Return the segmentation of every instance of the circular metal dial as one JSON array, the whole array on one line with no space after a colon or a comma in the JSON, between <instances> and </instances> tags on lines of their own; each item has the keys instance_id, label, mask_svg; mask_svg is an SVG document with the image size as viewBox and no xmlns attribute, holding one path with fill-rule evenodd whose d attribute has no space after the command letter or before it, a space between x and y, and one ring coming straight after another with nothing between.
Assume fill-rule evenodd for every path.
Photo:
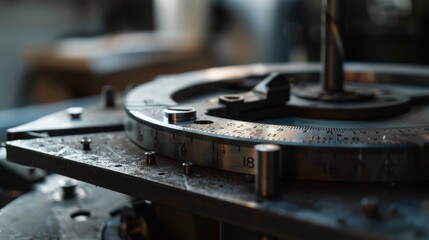
<instances>
[{"instance_id":1,"label":"circular metal dial","mask_svg":"<svg viewBox=\"0 0 429 240\"><path fill-rule=\"evenodd\" d=\"M280 72L294 81L302 82L318 80L319 64L286 64L284 65L255 65L219 68L162 77L133 89L127 96L125 102L126 116L125 125L126 133L133 142L146 149L154 150L159 154L175 159L209 167L248 174L255 174L255 157L254 145L261 143L274 143L281 146L283 154L283 177L292 179L371 182L427 180L429 168L426 143L429 139L429 109L424 103L429 95L428 81L429 71L423 68L399 66L354 64L346 66L346 81L366 86L396 97L401 96L411 99L412 109L401 115L384 119L343 121L313 119L291 116L277 118L258 116L256 121L242 121L208 115L208 111L219 106L219 97L228 94L244 94L249 88L247 84L253 76L263 76L273 72ZM189 107L196 110L196 120L171 122L165 116L165 109L171 107ZM301 100L291 95L288 105L298 104Z\"/></svg>"}]
</instances>

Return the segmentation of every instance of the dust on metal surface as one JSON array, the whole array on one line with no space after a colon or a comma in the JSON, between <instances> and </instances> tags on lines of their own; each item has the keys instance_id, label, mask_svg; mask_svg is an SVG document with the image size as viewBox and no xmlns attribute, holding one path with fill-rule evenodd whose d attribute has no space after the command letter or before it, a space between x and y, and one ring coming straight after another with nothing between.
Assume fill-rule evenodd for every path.
<instances>
[{"instance_id":1,"label":"dust on metal surface","mask_svg":"<svg viewBox=\"0 0 429 240\"><path fill-rule=\"evenodd\" d=\"M429 200L429 194L426 187L418 184L409 185L399 184L356 184L313 182L295 182L282 185L279 197L271 199L260 199L253 194L253 184L246 181L243 174L234 173L194 166L194 173L191 177L184 174L181 162L157 156L157 165L145 165L144 150L131 143L123 132L114 132L42 139L22 140L8 142L8 159L15 162L42 168L114 190L206 216L216 219L280 237L291 237L298 236L309 239L316 237L329 238L366 239L377 238L417 239L428 237L427 226L429 219L429 210L424 207ZM380 201L380 219L375 220L367 218L361 208L360 202L362 198L376 196ZM90 151L83 151L80 141L85 136L93 140ZM303 231L302 225L304 225L312 231ZM395 215L390 209L396 208Z\"/></svg>"},{"instance_id":2,"label":"dust on metal surface","mask_svg":"<svg viewBox=\"0 0 429 240\"><path fill-rule=\"evenodd\" d=\"M129 197L122 194L81 182L77 185L81 191L85 191L85 197L80 198L61 200L56 198L57 194L61 189L60 182L66 178L56 175L50 175L45 182L39 185L36 190L24 195L1 210L0 215L0 239L22 240L27 239L78 239L85 240L100 239L106 220L110 217L109 213L119 207L129 204ZM98 200L103 198L103 202Z\"/></svg>"},{"instance_id":3,"label":"dust on metal surface","mask_svg":"<svg viewBox=\"0 0 429 240\"><path fill-rule=\"evenodd\" d=\"M65 110L48 115L34 121L14 128L8 129L8 138L9 140L54 136L95 132L106 131L118 131L123 129L123 121L124 113L121 106L117 106L114 108L106 108L101 105L92 105L94 106L85 107L79 118L75 119L70 118L69 113Z\"/></svg>"},{"instance_id":4,"label":"dust on metal surface","mask_svg":"<svg viewBox=\"0 0 429 240\"><path fill-rule=\"evenodd\" d=\"M429 136L429 127L426 119L429 115L427 104L422 104L422 99L428 99L429 91L427 80L429 76L427 69L391 66L347 64L347 80L362 91L374 90L377 94L372 101L319 102L315 103L310 100L292 96L284 106L265 109L256 103L267 100L254 92L258 85L249 92L238 87L250 76L262 76L276 71L284 75L287 84L287 78L301 78L300 83L307 84L319 76L314 76L318 71L317 65L295 64L255 65L219 68L161 77L156 80L139 86L128 93L125 99L125 131L132 141L143 148L149 148L171 158L183 161L191 161L198 165L247 174L255 174L253 145L260 143L274 143L280 145L284 153L285 170L290 178L302 180L310 180L355 182L428 181L427 162L419 153ZM228 113L236 110L228 108L226 116L211 115L209 110L219 110L221 97L214 97L220 89L228 89L227 85L236 91L232 98L258 105L253 109L245 109L237 115L246 115L245 119L227 117ZM172 122L165 119L164 110L169 107L196 108L196 121ZM333 115L344 110L346 116L356 113L362 107L360 117L343 121ZM392 96L403 97L409 111L404 113L401 104L393 104ZM399 111L392 116L383 115L369 120L370 113L391 113L395 109ZM333 118L323 118L307 114L317 111ZM396 71L391 67L395 67L402 71ZM252 114L250 121L246 116ZM277 112L284 113L277 116Z\"/></svg>"}]
</instances>

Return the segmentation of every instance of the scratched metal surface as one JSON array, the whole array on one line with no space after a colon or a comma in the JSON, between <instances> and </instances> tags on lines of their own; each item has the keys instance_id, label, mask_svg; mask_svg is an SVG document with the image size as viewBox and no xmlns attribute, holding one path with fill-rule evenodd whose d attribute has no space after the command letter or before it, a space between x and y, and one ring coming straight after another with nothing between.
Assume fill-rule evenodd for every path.
<instances>
[{"instance_id":1,"label":"scratched metal surface","mask_svg":"<svg viewBox=\"0 0 429 240\"><path fill-rule=\"evenodd\" d=\"M109 213L114 210L129 203L129 197L122 194L81 182L77 186L85 192L85 197L80 199L72 199L65 201L60 201L54 197L61 190L60 183L65 178L60 176L56 175L47 178L47 181L39 185L36 190L26 194L11 203L0 211L0 238L5 240L52 239L72 240L77 239L86 240L101 239L106 220L110 217ZM70 215L76 212L85 210L90 212L89 218L85 221L76 221L72 219Z\"/></svg>"},{"instance_id":2,"label":"scratched metal surface","mask_svg":"<svg viewBox=\"0 0 429 240\"><path fill-rule=\"evenodd\" d=\"M257 102L257 97L247 89L239 91L243 86L253 85L256 79L248 76L264 76L277 71L291 81L300 80L302 84L318 78L319 64L262 64L244 66L224 67L159 77L155 80L138 86L129 92L125 99L125 131L132 140L143 148L149 148L171 158L192 162L198 165L247 174L254 174L255 170L253 162L255 157L253 146L259 143L273 143L281 146L283 154L284 170L289 178L304 180L357 182L428 181L426 157L420 157L428 138L429 132L428 121L429 109L425 103L429 98L429 90L428 86L429 73L428 69L403 66L353 64L347 65L346 79L354 83L347 87L377 92L373 101L353 102L328 102L324 103L305 100L292 96L283 108L271 107L264 110L258 108L242 110L241 116L236 116L231 119L224 114L212 114L222 109L226 111L212 91L235 90L235 94L244 98L244 105ZM411 100L411 110L400 115L371 120L371 112L391 112L391 108L387 106L393 103L391 96ZM171 106L196 108L196 121L170 122L166 121L164 110ZM341 121L337 120L308 119L317 117L314 112L333 118L338 117L337 112L346 115L359 112L360 118L353 120ZM297 84L293 84L291 90L296 89ZM397 110L403 110L400 103ZM261 121L252 123L251 119Z\"/></svg>"},{"instance_id":3,"label":"scratched metal surface","mask_svg":"<svg viewBox=\"0 0 429 240\"><path fill-rule=\"evenodd\" d=\"M122 107L123 99L119 98L117 101L116 107L112 108L106 108L100 104L85 106L80 119L72 119L67 113L67 109L57 112L48 115L26 124L21 125L17 127L11 128L7 130L8 140L23 139L45 136L54 136L74 134L79 134L104 131L118 131L123 129L123 122L124 112ZM38 133L42 135L35 136L34 133Z\"/></svg>"},{"instance_id":4,"label":"scratched metal surface","mask_svg":"<svg viewBox=\"0 0 429 240\"><path fill-rule=\"evenodd\" d=\"M80 142L81 136L71 136L42 139L20 140L7 143L8 157L10 161L42 168L51 171L137 197L141 197L162 204L191 212L281 238L315 239L429 239L429 192L424 184L354 184L298 181L284 184L279 196L273 199L260 199L253 194L253 184L245 181L242 174L226 172L196 166L194 176L184 176L180 162L157 156L157 165L151 166L144 164L144 151L130 142L122 132L87 134L93 141L91 151L83 151ZM377 219L371 219L365 216L360 207L360 200L365 197L379 197L381 217Z\"/></svg>"}]
</instances>

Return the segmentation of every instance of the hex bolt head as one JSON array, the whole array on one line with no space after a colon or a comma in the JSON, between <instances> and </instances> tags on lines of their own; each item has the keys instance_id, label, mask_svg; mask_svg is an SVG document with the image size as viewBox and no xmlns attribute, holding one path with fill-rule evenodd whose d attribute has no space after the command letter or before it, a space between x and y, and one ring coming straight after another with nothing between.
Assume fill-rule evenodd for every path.
<instances>
[{"instance_id":1,"label":"hex bolt head","mask_svg":"<svg viewBox=\"0 0 429 240\"><path fill-rule=\"evenodd\" d=\"M103 104L105 107L106 108L114 108L116 105L116 93L113 87L109 85L107 85L102 88L101 96Z\"/></svg>"},{"instance_id":2,"label":"hex bolt head","mask_svg":"<svg viewBox=\"0 0 429 240\"><path fill-rule=\"evenodd\" d=\"M90 138L84 137L83 137L80 142L81 142L82 146L83 144L83 150L85 151L87 151L91 150L91 145L90 147L92 140Z\"/></svg>"},{"instance_id":3,"label":"hex bolt head","mask_svg":"<svg viewBox=\"0 0 429 240\"><path fill-rule=\"evenodd\" d=\"M371 198L363 198L361 201L361 207L366 217L373 219L375 219L379 218L380 214L379 207L380 209L380 204L378 199L374 197L369 197Z\"/></svg>"},{"instance_id":4,"label":"hex bolt head","mask_svg":"<svg viewBox=\"0 0 429 240\"><path fill-rule=\"evenodd\" d=\"M191 162L186 162L182 163L182 165L184 174L189 176L193 174L193 163Z\"/></svg>"},{"instance_id":5,"label":"hex bolt head","mask_svg":"<svg viewBox=\"0 0 429 240\"><path fill-rule=\"evenodd\" d=\"M77 190L76 192L77 185L76 181L70 180L66 180L61 187L62 189L62 199L66 200L69 199L75 198L77 195Z\"/></svg>"},{"instance_id":6,"label":"hex bolt head","mask_svg":"<svg viewBox=\"0 0 429 240\"><path fill-rule=\"evenodd\" d=\"M155 165L156 163L155 153L156 154L154 151L148 151L146 152L145 153L145 160L146 164L151 165Z\"/></svg>"},{"instance_id":7,"label":"hex bolt head","mask_svg":"<svg viewBox=\"0 0 429 240\"><path fill-rule=\"evenodd\" d=\"M81 119L81 116L83 112L83 108L81 107L71 107L66 110L66 111L69 116L70 116L71 120L77 120Z\"/></svg>"}]
</instances>

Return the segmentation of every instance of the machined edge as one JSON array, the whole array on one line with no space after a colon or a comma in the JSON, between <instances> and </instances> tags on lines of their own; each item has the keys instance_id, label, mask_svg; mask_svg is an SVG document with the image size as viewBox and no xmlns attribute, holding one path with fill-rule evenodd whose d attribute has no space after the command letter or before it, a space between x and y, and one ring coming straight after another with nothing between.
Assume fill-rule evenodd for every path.
<instances>
[{"instance_id":1,"label":"machined edge","mask_svg":"<svg viewBox=\"0 0 429 240\"><path fill-rule=\"evenodd\" d=\"M283 170L285 179L317 180L328 181L377 182L408 181L416 181L425 180L425 176L420 167L424 164L420 162L418 146L407 142L369 145L356 144L344 145L340 147L327 144L323 145L305 144L289 144L285 142L281 143L275 142L281 146L283 153ZM160 128L155 125L144 124L130 117L126 117L125 124L125 133L134 143L143 148L155 151L164 156L184 162L192 162L197 165L246 174L255 174L256 164L256 154L253 147L258 143L203 135L179 130Z\"/></svg>"},{"instance_id":2,"label":"machined edge","mask_svg":"<svg viewBox=\"0 0 429 240\"><path fill-rule=\"evenodd\" d=\"M162 155L182 161L191 161L199 165L248 174L255 174L254 165L255 154L252 146L258 143L273 143L281 145L284 152L285 171L289 178L312 180L377 182L382 181L409 181L422 180L425 174L415 174L424 163L419 153L419 147L426 142L426 137L429 132L429 127L387 128L331 128L283 126L246 122L205 115L204 106L191 106L197 109L197 119L211 124L197 124L191 121L180 123L172 123L165 120L162 114L165 108L178 105L171 97L178 91L206 83L234 81L238 78L254 74L265 74L270 71L281 70L291 74L317 73L319 65L291 65L258 65L212 69L175 76L177 84L168 86L155 96L150 94L158 85L172 80L172 76L160 79L139 87L127 96L125 104L126 116L126 134L138 145L144 148L156 150ZM361 65L348 65L348 76L362 80L365 73L370 76L367 82L373 82L374 75L381 75L394 69L384 66L369 67L370 71ZM418 70L415 77L429 77L429 71ZM333 150L348 154L335 154ZM404 74L411 73L407 67ZM316 156L317 161L311 160ZM356 72L349 72L353 68Z\"/></svg>"},{"instance_id":3,"label":"machined edge","mask_svg":"<svg viewBox=\"0 0 429 240\"><path fill-rule=\"evenodd\" d=\"M40 147L41 139L7 142L9 161L41 168L137 197L205 216L227 223L239 226L272 236L283 237L299 236L304 239L324 238L371 239L389 238L384 233L397 226L396 220L373 221L356 211L356 200L367 194L380 193L380 190L396 193L403 191L390 185L368 185L363 189L356 185L341 185L344 191L336 191L330 196L320 195L320 188L323 184L315 182L304 188L297 182L282 186L282 197L270 200L260 199L252 193L252 185L243 181L242 175L204 168L196 168L193 177L183 175L182 168L174 161L159 156L157 165L151 166L144 165L142 158L144 150L130 144L122 132L86 135L100 142L94 149L92 153L77 157L81 151L76 142L83 136L72 136L51 138L51 146ZM332 203L323 211L329 211L333 214L327 214L315 208L314 204L325 204L326 198L338 201L337 209L343 209L340 213L334 209ZM350 221L345 225L336 218L346 215ZM403 237L416 229L410 228L400 231ZM127 150L113 155L109 151L123 148ZM394 199L386 199L388 203L401 198L392 193ZM312 231L302 232L298 226L304 226ZM308 203L308 197L318 199L316 203ZM415 219L419 224L417 229L421 228L424 221ZM159 176L158 171L164 171L165 175ZM265 219L261 223L258 219ZM338 200L344 198L345 202ZM332 189L330 184L327 189ZM427 190L421 193L427 194ZM340 229L348 231L338 231Z\"/></svg>"}]
</instances>

